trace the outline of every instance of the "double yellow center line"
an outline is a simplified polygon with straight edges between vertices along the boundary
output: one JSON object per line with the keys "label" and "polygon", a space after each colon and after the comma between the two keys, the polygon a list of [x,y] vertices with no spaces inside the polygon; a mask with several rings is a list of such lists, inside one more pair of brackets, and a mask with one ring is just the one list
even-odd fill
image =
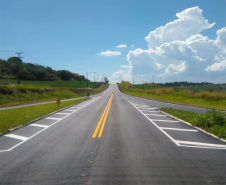
{"label": "double yellow center line", "polygon": [[[113,85],[113,90],[110,98],[101,117],[95,130],[93,134],[92,138],[96,138],[97,134],[98,134],[98,138],[100,138],[102,135],[104,128],[105,124],[108,114],[110,108],[114,93],[114,87]],[[99,132],[99,135],[98,133]]]}

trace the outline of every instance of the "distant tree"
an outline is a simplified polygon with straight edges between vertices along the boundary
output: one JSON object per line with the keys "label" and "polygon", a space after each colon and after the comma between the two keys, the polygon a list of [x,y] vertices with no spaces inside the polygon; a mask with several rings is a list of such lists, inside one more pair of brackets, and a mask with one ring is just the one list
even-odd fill
{"label": "distant tree", "polygon": [[35,72],[35,76],[36,80],[46,80],[47,75],[47,71],[43,68],[42,68],[35,70],[34,74]]}
{"label": "distant tree", "polygon": [[104,77],[104,83],[108,84],[109,82],[108,78],[106,77]]}
{"label": "distant tree", "polygon": [[62,80],[71,80],[73,77],[74,76],[73,73],[69,72],[71,71],[63,70],[59,70],[61,71],[57,71],[57,76]]}
{"label": "distant tree", "polygon": [[2,77],[6,75],[9,73],[9,68],[7,66],[7,62],[4,60],[0,59],[0,78],[4,78]]}
{"label": "distant tree", "polygon": [[18,84],[20,84],[20,82],[21,76],[24,71],[24,66],[22,60],[18,57],[10,57],[7,61],[9,65],[10,69],[10,71],[13,75],[17,77],[18,81]]}

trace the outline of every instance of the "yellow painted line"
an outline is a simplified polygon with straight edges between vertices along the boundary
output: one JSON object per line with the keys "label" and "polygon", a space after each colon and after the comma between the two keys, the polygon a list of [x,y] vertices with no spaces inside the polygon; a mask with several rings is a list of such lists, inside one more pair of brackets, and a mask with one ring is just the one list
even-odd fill
{"label": "yellow painted line", "polygon": [[101,127],[98,137],[100,138],[102,135],[103,130],[105,125],[106,119],[110,108],[113,96],[113,93],[110,99],[110,103],[108,107],[107,112],[105,115],[104,120]]}
{"label": "yellow painted line", "polygon": [[[107,104],[107,106],[106,106],[104,111],[100,119],[94,132],[92,138],[96,138],[96,137],[98,133],[99,130],[99,134],[98,137],[101,137],[104,129],[105,124],[107,117],[111,104],[113,97],[113,91],[111,95],[111,96]],[[101,129],[100,127],[101,125]]]}
{"label": "yellow painted line", "polygon": [[106,112],[109,104],[110,102],[109,100],[108,103],[104,111],[98,124],[93,134],[92,138],[95,138],[97,134],[98,131],[103,119]]}

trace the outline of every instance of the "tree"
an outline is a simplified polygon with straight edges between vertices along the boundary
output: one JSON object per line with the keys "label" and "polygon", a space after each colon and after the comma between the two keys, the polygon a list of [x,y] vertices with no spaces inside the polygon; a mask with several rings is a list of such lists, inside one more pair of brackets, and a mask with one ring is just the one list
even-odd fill
{"label": "tree", "polygon": [[71,80],[71,77],[72,79],[74,75],[72,75],[74,74],[69,71],[65,70],[61,70],[57,72],[57,76],[62,80]]}
{"label": "tree", "polygon": [[104,83],[107,84],[109,83],[109,81],[107,77],[104,77]]}
{"label": "tree", "polygon": [[0,59],[0,78],[3,78],[5,75],[6,77],[9,72],[9,68],[7,66],[7,62],[4,60]]}
{"label": "tree", "polygon": [[10,57],[7,61],[9,65],[11,73],[15,76],[16,76],[18,80],[18,84],[20,84],[20,81],[22,72],[24,72],[24,66],[22,60],[18,57]]}
{"label": "tree", "polygon": [[35,76],[36,80],[45,80],[47,76],[47,72],[44,68],[40,68],[40,69],[35,70]]}

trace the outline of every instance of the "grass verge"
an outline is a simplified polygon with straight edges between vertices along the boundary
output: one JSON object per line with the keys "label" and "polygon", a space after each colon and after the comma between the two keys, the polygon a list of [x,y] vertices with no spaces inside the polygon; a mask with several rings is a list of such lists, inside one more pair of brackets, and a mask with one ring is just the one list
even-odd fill
{"label": "grass verge", "polygon": [[64,86],[57,86],[35,85],[31,84],[27,85],[0,85],[0,107],[6,107],[25,104],[43,102],[52,101],[57,99],[61,99],[59,100],[74,98],[86,96],[88,91],[91,95],[99,93],[108,88],[108,84],[103,84],[99,83],[97,87],[93,88],[79,88]]}
{"label": "grass verge", "polygon": [[85,98],[81,99],[73,100],[61,102],[59,109],[56,103],[52,103],[41,105],[32,106],[19,108],[6,110],[1,110],[0,113],[0,133],[4,134],[5,133],[9,131],[10,131],[10,129],[17,127],[21,125],[25,125],[30,122],[34,120],[44,116],[58,110],[72,105],[77,104],[83,101],[88,99],[89,98]]}
{"label": "grass verge", "polygon": [[203,114],[180,110],[169,108],[161,108],[160,110],[169,114],[180,119],[190,123],[194,126],[200,127],[202,129],[220,138],[225,139],[226,139],[226,121],[225,114],[220,111],[214,110],[215,109],[210,110]]}
{"label": "grass verge", "polygon": [[156,85],[152,87],[156,89],[141,90],[143,89],[137,89],[134,87],[128,82],[124,82],[119,84],[120,87],[123,92],[131,95],[145,98],[160,101],[179,104],[184,105],[200,107],[208,108],[212,108],[222,110],[226,110],[226,91],[224,90],[217,92],[209,92],[200,90],[199,92],[190,91],[190,90],[183,89],[177,90],[179,89],[169,87],[165,88],[160,88]]}

